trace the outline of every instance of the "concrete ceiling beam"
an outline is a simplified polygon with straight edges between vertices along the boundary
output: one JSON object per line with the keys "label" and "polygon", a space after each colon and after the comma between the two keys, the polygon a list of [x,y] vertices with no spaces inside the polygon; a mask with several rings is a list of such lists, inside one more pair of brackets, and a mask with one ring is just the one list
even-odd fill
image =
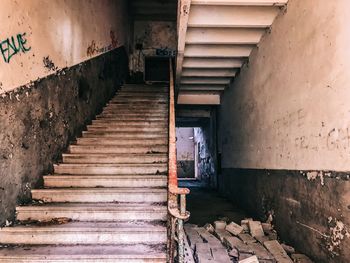
{"label": "concrete ceiling beam", "polygon": [[213,5],[218,6],[216,5],[233,6],[283,6],[287,4],[288,0],[192,0],[194,6],[195,5]]}
{"label": "concrete ceiling beam", "polygon": [[184,56],[187,57],[193,57],[216,58],[220,58],[249,57],[251,52],[255,46],[253,45],[224,45],[226,44],[220,45],[205,45],[187,44],[185,48]]}
{"label": "concrete ceiling beam", "polygon": [[181,80],[181,85],[186,84],[203,84],[222,85],[227,85],[229,84],[231,79],[226,77],[227,78],[223,77],[219,78],[220,77],[182,77]]}
{"label": "concrete ceiling beam", "polygon": [[240,68],[243,64],[244,63],[244,59],[240,58],[185,58],[183,64],[183,68]]}
{"label": "concrete ceiling beam", "polygon": [[196,105],[220,105],[220,92],[196,92],[190,91],[192,92],[186,91],[180,91],[178,97],[177,103],[179,104]]}
{"label": "concrete ceiling beam", "polygon": [[176,85],[178,84],[181,77],[183,60],[184,58],[184,54],[186,39],[187,28],[189,16],[190,12],[191,0],[178,0],[178,8],[177,29],[178,39],[177,53],[176,64],[176,76],[175,81]]}
{"label": "concrete ceiling beam", "polygon": [[280,10],[279,7],[267,7],[245,6],[203,6],[195,5],[191,7],[191,12],[188,23],[188,27],[220,27],[218,28],[227,27],[233,27],[243,28],[247,27],[262,28],[270,27],[274,20]]}
{"label": "concrete ceiling beam", "polygon": [[265,32],[265,29],[261,29],[253,28],[250,29],[246,28],[188,28],[186,38],[186,43],[191,44],[258,44],[262,36]]}
{"label": "concrete ceiling beam", "polygon": [[187,77],[234,77],[236,74],[237,70],[228,68],[229,69],[224,68],[220,69],[215,68],[211,69],[206,69],[188,68],[184,68],[182,72],[182,76]]}

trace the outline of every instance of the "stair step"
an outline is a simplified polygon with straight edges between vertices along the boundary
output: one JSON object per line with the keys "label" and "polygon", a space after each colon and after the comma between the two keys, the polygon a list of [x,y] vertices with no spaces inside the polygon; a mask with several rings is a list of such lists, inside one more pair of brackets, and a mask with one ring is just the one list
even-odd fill
{"label": "stair step", "polygon": [[124,126],[131,127],[162,127],[166,129],[168,128],[168,123],[164,121],[155,121],[135,120],[116,120],[118,121],[112,120],[103,120],[99,119],[97,120],[92,120],[92,125],[97,125],[102,126],[106,125],[113,126],[126,127]]}
{"label": "stair step", "polygon": [[137,118],[138,119],[150,120],[154,119],[158,120],[167,121],[168,119],[168,114],[162,113],[161,114],[157,113],[149,113],[151,114],[145,113],[133,113],[127,112],[129,113],[111,112],[104,112],[101,114],[96,116],[96,119],[107,118],[113,118],[123,120],[123,119],[127,119],[128,120]]}
{"label": "stair step", "polygon": [[162,86],[156,87],[141,85],[126,85],[121,88],[121,91],[136,92],[134,91],[145,92],[157,93],[168,92],[169,90],[170,89],[166,86]]}
{"label": "stair step", "polygon": [[156,126],[157,127],[151,126],[150,127],[144,126],[130,126],[110,125],[102,125],[94,124],[92,125],[88,125],[87,128],[88,131],[97,131],[101,130],[108,131],[123,131],[130,132],[128,131],[136,132],[134,131],[141,132],[164,132],[165,129],[166,131],[166,127]]}
{"label": "stair step", "polygon": [[145,92],[141,93],[133,92],[123,91],[122,90],[117,93],[116,97],[111,100],[120,99],[158,99],[158,98],[162,99],[169,100],[169,98],[168,93],[160,92],[162,93],[155,93],[157,92],[150,93],[152,92],[146,93]]}
{"label": "stair step", "polygon": [[[123,154],[63,154],[63,163],[103,163],[107,164],[116,163],[114,164],[121,163],[163,163],[167,162],[168,158],[168,154],[127,154],[129,155]],[[116,143],[120,143],[117,140]],[[119,144],[113,144],[116,146]]]}
{"label": "stair step", "polygon": [[129,187],[167,187],[167,176],[161,175],[94,175],[85,175],[87,174],[79,175],[63,175],[57,174],[55,175],[44,176],[44,187],[51,188],[56,188],[83,187],[87,188],[102,187]]}
{"label": "stair step", "polygon": [[116,96],[115,98],[110,100],[108,103],[109,104],[121,103],[123,104],[134,103],[144,105],[142,104],[148,103],[152,103],[156,104],[158,103],[163,104],[167,104],[168,102],[168,98],[161,96],[163,97],[153,97],[155,96],[149,97],[128,97]]}
{"label": "stair step", "polygon": [[155,107],[151,108],[147,107],[139,107],[121,106],[118,105],[114,106],[106,106],[103,110],[102,114],[109,113],[113,113],[121,115],[122,114],[129,114],[127,115],[134,114],[144,114],[144,116],[147,116],[151,114],[167,115],[168,115],[168,110],[164,107]]}
{"label": "stair step", "polygon": [[134,115],[125,116],[121,115],[117,116],[113,114],[108,114],[106,115],[100,115],[96,116],[96,120],[111,121],[145,121],[143,120],[150,121],[156,121],[167,122],[168,117],[164,115],[164,116],[149,117],[145,118],[144,116],[138,115],[140,116]]}
{"label": "stair step", "polygon": [[160,108],[155,108],[151,109],[147,108],[139,108],[121,107],[111,107],[109,105],[107,109],[107,107],[103,109],[102,115],[105,114],[109,114],[111,113],[121,115],[128,115],[128,116],[132,115],[143,114],[144,117],[151,116],[168,116],[168,111],[164,109]]}
{"label": "stair step", "polygon": [[129,202],[144,203],[144,202],[151,203],[162,203],[167,201],[167,189],[149,188],[78,188],[61,188],[57,189],[53,188],[54,189],[32,189],[32,198],[35,200],[41,200],[48,203],[55,202],[85,202],[89,203],[112,202],[131,203]]}
{"label": "stair step", "polygon": [[[69,148],[69,152],[72,153],[81,153],[85,154],[100,153],[111,153],[118,154],[122,153],[129,154],[133,154],[140,153],[138,154],[157,153],[167,153],[168,151],[168,146],[166,145],[137,145],[121,146],[117,147],[114,145],[100,145],[96,146],[88,145],[70,145]],[[95,131],[90,131],[93,132],[97,132]]]}
{"label": "stair step", "polygon": [[166,227],[144,222],[131,223],[95,222],[70,222],[62,225],[54,225],[40,226],[34,225],[7,227],[0,229],[0,243],[5,244],[34,244],[73,245],[77,244],[81,245],[86,244],[137,244],[141,243],[150,244],[166,243],[167,239]]}
{"label": "stair step", "polygon": [[159,87],[153,88],[155,87],[137,86],[125,86],[120,89],[120,91],[132,92],[149,93],[158,94],[167,93],[169,92],[169,88],[167,87]]}
{"label": "stair step", "polygon": [[166,247],[159,245],[160,246],[148,245],[135,244],[131,245],[89,245],[51,246],[47,246],[43,245],[39,246],[24,246],[12,248],[6,248],[0,249],[0,262],[5,263],[53,263],[103,263],[146,263],[144,262],[162,263],[166,263]]}
{"label": "stair step", "polygon": [[104,203],[89,204],[83,203],[53,203],[46,205],[40,205],[20,206],[16,208],[17,216],[17,220],[22,221],[34,220],[35,221],[48,222],[58,218],[68,218],[74,221],[127,221],[134,220],[151,221],[156,220],[165,221],[167,218],[167,207],[163,205],[139,204],[126,204]]}
{"label": "stair step", "polygon": [[102,175],[109,174],[120,174],[118,175],[127,174],[167,174],[167,163],[160,163],[158,164],[55,164],[54,169],[55,173],[60,174],[98,174]]}
{"label": "stair step", "polygon": [[168,138],[168,134],[166,133],[138,133],[132,132],[134,133],[116,132],[112,132],[96,131],[92,132],[88,131],[83,131],[82,133],[84,138],[99,138],[106,139],[104,138],[124,139],[150,139],[154,138],[159,139]]}
{"label": "stair step", "polygon": [[124,139],[104,138],[88,138],[82,137],[84,138],[77,138],[76,144],[81,145],[97,145],[95,144],[102,145],[119,145],[117,146],[126,145],[153,145],[166,144],[168,143],[168,139],[164,137],[165,138],[158,138],[160,139],[155,138],[135,139],[130,138],[128,139]]}
{"label": "stair step", "polygon": [[168,103],[166,100],[160,101],[155,101],[157,100],[152,101],[148,100],[149,101],[143,101],[137,100],[133,101],[123,100],[120,100],[116,101],[109,101],[106,105],[105,107],[109,107],[122,108],[131,108],[138,109],[136,108],[149,109],[158,109],[156,108],[164,109],[168,109]]}
{"label": "stair step", "polygon": [[149,121],[152,120],[156,120],[167,121],[168,117],[168,114],[162,113],[129,113],[131,112],[123,114],[121,113],[116,112],[118,113],[103,113],[101,114],[96,116],[96,119],[110,117],[115,118],[121,120],[125,120],[140,119]]}

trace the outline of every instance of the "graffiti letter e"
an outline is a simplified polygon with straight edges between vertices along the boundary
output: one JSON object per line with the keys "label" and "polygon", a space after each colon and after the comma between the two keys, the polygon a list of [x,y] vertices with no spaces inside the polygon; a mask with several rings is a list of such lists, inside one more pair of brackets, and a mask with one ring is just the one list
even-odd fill
{"label": "graffiti letter e", "polygon": [[9,48],[8,39],[3,41],[0,44],[0,50],[4,60],[6,63],[10,63],[9,62],[6,56],[6,52],[10,51],[9,50]]}
{"label": "graffiti letter e", "polygon": [[31,47],[27,48],[28,47],[25,47],[26,42],[27,44],[27,40],[23,37],[25,37],[26,33],[22,33],[24,34],[18,34],[17,36],[18,42],[20,45],[21,49],[24,53],[30,51],[31,49]]}

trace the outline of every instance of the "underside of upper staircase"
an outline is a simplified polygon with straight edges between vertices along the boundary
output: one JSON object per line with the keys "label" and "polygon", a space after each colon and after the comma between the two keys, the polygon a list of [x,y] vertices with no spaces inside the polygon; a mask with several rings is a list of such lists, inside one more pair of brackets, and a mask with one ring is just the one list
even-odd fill
{"label": "underside of upper staircase", "polygon": [[178,33],[178,40],[176,74],[176,84],[179,91],[178,104],[205,104],[216,105],[220,104],[220,95],[228,86],[238,73],[243,65],[248,62],[252,50],[258,45],[264,35],[272,25],[275,19],[289,0],[225,0],[221,1],[213,0],[179,0],[177,25]]}

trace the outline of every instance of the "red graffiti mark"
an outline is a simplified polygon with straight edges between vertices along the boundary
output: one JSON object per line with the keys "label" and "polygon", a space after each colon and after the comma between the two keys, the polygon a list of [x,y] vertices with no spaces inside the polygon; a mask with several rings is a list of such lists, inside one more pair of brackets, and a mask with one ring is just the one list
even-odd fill
{"label": "red graffiti mark", "polygon": [[98,47],[96,45],[96,41],[95,43],[94,39],[87,49],[87,56],[91,56],[95,55],[98,51]]}
{"label": "red graffiti mark", "polygon": [[115,34],[113,30],[110,31],[111,42],[112,48],[117,48],[119,43],[117,38],[116,38]]}

